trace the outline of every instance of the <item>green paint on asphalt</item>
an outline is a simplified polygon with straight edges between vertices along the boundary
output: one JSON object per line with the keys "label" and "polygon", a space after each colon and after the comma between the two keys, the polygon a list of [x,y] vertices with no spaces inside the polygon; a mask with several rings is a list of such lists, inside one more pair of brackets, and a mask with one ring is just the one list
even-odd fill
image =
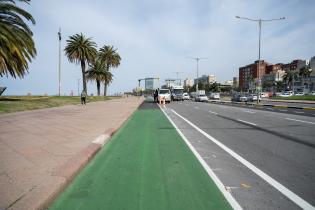
{"label": "green paint on asphalt", "polygon": [[232,209],[227,201],[179,135],[161,111],[157,109],[138,109],[123,127],[114,135],[112,139],[96,156],[93,160],[74,180],[69,186],[56,200],[53,204],[50,209],[105,209],[116,210],[120,209],[137,210],[153,210],[170,209],[174,210],[211,209]]}

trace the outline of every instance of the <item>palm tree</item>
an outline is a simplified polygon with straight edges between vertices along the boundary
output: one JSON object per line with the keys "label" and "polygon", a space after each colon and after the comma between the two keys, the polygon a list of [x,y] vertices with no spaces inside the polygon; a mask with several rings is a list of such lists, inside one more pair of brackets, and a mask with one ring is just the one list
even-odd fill
{"label": "palm tree", "polygon": [[87,79],[90,80],[95,80],[97,84],[97,95],[100,96],[100,88],[101,82],[106,83],[104,82],[110,83],[112,80],[112,76],[111,72],[107,71],[105,63],[100,60],[99,57],[98,57],[95,62],[96,63],[90,64],[89,68],[86,72]]}
{"label": "palm tree", "polygon": [[292,87],[293,81],[298,79],[298,73],[294,71],[288,71],[284,74],[283,78],[283,82],[284,81],[286,85],[288,85],[290,90],[292,90]]}
{"label": "palm tree", "polygon": [[[24,19],[30,22],[35,25],[35,21],[31,14],[20,8],[16,6],[14,0],[1,0],[0,3],[0,65],[0,76],[9,75],[15,78],[17,77],[23,78],[28,71],[28,62],[31,62],[36,55],[36,51],[34,42],[32,38],[33,34],[29,27],[24,21]],[[18,0],[29,4],[30,0]]]}
{"label": "palm tree", "polygon": [[66,55],[68,58],[70,62],[80,64],[81,66],[82,73],[83,89],[86,93],[87,92],[86,79],[85,71],[86,67],[86,64],[92,64],[95,60],[97,53],[96,47],[96,43],[91,40],[93,39],[89,38],[86,38],[82,33],[80,34],[76,34],[72,36],[71,35],[67,41],[67,45],[65,49]]}
{"label": "palm tree", "polygon": [[[310,78],[310,75],[312,71],[309,66],[310,65],[306,65],[302,67],[299,71],[299,75],[301,79],[301,83],[302,82],[302,78],[306,79],[305,80],[307,79],[305,78]],[[305,81],[304,80],[304,85],[307,85],[306,81]]]}
{"label": "palm tree", "polygon": [[[111,66],[113,68],[114,68],[118,67],[120,64],[121,58],[117,51],[118,50],[113,48],[115,47],[109,45],[105,45],[99,50],[100,52],[100,59],[105,63],[107,71],[110,71]],[[109,83],[108,81],[112,82],[112,78],[111,76],[111,80],[105,81],[104,86],[104,96],[106,96],[107,88],[107,87]]]}

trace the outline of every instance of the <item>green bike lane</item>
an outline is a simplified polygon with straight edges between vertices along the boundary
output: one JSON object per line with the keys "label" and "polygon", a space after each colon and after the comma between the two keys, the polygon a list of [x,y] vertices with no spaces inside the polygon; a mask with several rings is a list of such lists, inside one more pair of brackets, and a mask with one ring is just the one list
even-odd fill
{"label": "green bike lane", "polygon": [[101,150],[96,156],[53,203],[50,209],[104,209],[153,210],[170,209],[175,210],[196,209],[200,210],[205,209],[231,209],[231,207],[215,184],[163,113],[157,106],[146,102],[136,111],[124,125]]}

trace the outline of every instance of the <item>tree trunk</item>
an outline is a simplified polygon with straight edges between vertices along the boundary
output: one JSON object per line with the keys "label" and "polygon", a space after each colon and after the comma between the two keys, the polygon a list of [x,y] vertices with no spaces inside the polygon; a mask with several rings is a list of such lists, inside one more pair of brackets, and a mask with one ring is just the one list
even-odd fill
{"label": "tree trunk", "polygon": [[107,83],[105,81],[104,86],[104,96],[108,95],[107,94]]}
{"label": "tree trunk", "polygon": [[100,96],[100,81],[98,80],[96,80],[97,86],[97,95]]}
{"label": "tree trunk", "polygon": [[85,61],[83,60],[81,60],[81,66],[82,72],[83,90],[87,93],[86,77],[85,72]]}

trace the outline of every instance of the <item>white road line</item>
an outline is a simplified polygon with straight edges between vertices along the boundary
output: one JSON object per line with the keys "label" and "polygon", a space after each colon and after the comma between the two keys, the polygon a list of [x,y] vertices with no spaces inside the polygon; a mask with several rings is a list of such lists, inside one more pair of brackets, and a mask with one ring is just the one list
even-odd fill
{"label": "white road line", "polygon": [[285,112],[289,111],[285,109],[280,109],[279,111]]}
{"label": "white road line", "polygon": [[239,119],[236,120],[247,124],[248,124],[256,126],[257,124],[246,121]]}
{"label": "white road line", "polygon": [[244,112],[253,114],[257,112],[255,112],[250,110],[241,110]]}
{"label": "white road line", "polygon": [[191,144],[183,134],[178,128],[176,125],[170,118],[162,108],[160,106],[160,108],[165,115],[174,127],[179,134],[190,149],[206,171],[210,177],[215,183],[221,192],[229,203],[233,209],[240,210],[242,210],[242,208],[234,198],[230,192],[226,190],[226,188],[220,180],[215,174],[213,171]]}
{"label": "white road line", "polygon": [[295,119],[290,118],[286,118],[284,119],[294,121],[301,122],[311,124],[315,124],[315,122],[306,121]]}
{"label": "white road line", "polygon": [[196,106],[194,108],[198,109],[200,108]]}
{"label": "white road line", "polygon": [[275,110],[272,108],[265,108],[269,110]]}
{"label": "white road line", "polygon": [[209,113],[211,113],[215,115],[219,114],[215,112],[209,110]]}
{"label": "white road line", "polygon": [[188,120],[180,115],[175,111],[172,108],[172,112],[182,119],[202,134],[221,148],[252,171],[272,186],[292,201],[303,209],[311,209],[315,210],[315,207],[306,201],[277,181],[261,170],[229,148],[216,139],[211,136]]}
{"label": "white road line", "polygon": [[297,111],[293,111],[296,113],[301,114],[305,112]]}

